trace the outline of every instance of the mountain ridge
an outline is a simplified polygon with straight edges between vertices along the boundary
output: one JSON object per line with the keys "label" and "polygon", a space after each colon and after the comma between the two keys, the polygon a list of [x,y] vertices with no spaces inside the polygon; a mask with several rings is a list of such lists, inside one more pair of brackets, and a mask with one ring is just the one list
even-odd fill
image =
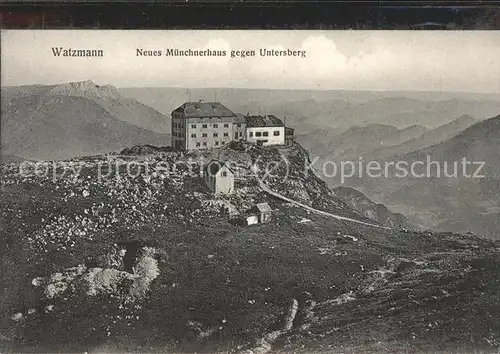
{"label": "mountain ridge", "polygon": [[97,86],[91,80],[87,81],[48,86],[24,87],[2,89],[2,154],[18,155],[26,158],[45,159],[62,159],[74,156],[116,151],[128,146],[143,143],[164,144],[170,140],[168,133],[170,125],[167,117],[140,103],[122,96],[114,87],[109,85]]}
{"label": "mountain ridge", "polygon": [[399,156],[420,149],[431,146],[453,137],[472,125],[480,121],[468,115],[462,115],[451,122],[442,125],[434,129],[422,132],[422,134],[399,144],[396,144],[390,147],[382,147],[371,152],[364,157],[367,160],[389,160],[394,156]]}
{"label": "mountain ridge", "polygon": [[101,86],[97,85],[91,80],[85,80],[87,81],[72,82],[55,85],[53,85],[51,89],[47,91],[47,95],[59,95],[78,96],[87,98],[100,99],[121,99],[126,98],[120,94],[115,86],[109,84]]}
{"label": "mountain ridge", "polygon": [[[500,218],[500,116],[495,116],[472,125],[453,137],[430,146],[421,148],[408,153],[391,157],[391,161],[404,161],[409,167],[418,160],[426,165],[428,160],[435,165],[429,165],[430,174],[427,175],[426,168],[422,167],[417,173],[425,172],[424,179],[411,175],[404,179],[393,177],[363,180],[355,178],[350,180],[350,185],[361,190],[369,197],[379,201],[391,209],[402,213],[411,219],[412,215],[418,217],[427,227],[445,231],[462,232],[468,231],[499,239]],[[464,159],[467,164],[464,168]]]}

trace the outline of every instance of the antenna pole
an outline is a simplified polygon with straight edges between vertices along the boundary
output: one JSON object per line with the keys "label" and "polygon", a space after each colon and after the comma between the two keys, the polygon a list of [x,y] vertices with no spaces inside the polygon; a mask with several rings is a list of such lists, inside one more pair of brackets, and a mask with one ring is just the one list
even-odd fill
{"label": "antenna pole", "polygon": [[286,127],[286,121],[287,115],[286,117],[287,113],[286,110],[286,106],[284,105],[283,104],[284,108],[284,122]]}

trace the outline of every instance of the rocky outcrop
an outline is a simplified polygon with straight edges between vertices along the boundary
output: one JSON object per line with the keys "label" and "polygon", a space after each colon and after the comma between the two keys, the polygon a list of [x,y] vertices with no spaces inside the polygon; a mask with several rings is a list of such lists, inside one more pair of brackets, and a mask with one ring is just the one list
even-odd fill
{"label": "rocky outcrop", "polygon": [[399,213],[392,213],[387,207],[382,204],[378,204],[372,201],[360,192],[352,188],[340,186],[334,189],[335,194],[344,202],[364,216],[375,221],[376,221],[385,226],[393,228],[397,228],[416,229],[417,227],[409,222],[406,217]]}
{"label": "rocky outcrop", "polygon": [[[113,268],[91,267],[81,264],[75,267],[69,268],[46,277],[37,277],[32,280],[32,285],[41,288],[47,300],[66,298],[76,295],[77,289],[85,289],[87,297],[93,297],[99,295],[110,295],[128,301],[140,301],[146,298],[152,282],[160,273],[155,257],[157,250],[150,247],[145,247],[140,251],[141,255],[137,260],[133,268],[133,274],[121,269]],[[104,258],[111,259],[116,254],[109,254]],[[122,262],[120,262],[120,267],[122,267]],[[120,254],[124,255],[123,251]]]}
{"label": "rocky outcrop", "polygon": [[51,90],[47,92],[47,95],[54,95],[73,96],[89,98],[96,99],[124,99],[124,98],[113,85],[107,85],[101,86],[97,85],[91,80],[85,80],[87,81],[74,82],[66,83],[54,86]]}

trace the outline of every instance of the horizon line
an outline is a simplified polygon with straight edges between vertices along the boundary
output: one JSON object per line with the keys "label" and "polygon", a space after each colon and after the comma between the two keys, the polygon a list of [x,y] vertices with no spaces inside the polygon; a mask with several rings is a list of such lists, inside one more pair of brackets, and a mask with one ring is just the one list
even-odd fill
{"label": "horizon line", "polygon": [[83,82],[90,81],[99,86],[111,85],[118,89],[181,89],[192,90],[215,89],[253,90],[270,91],[308,91],[325,92],[330,91],[361,92],[397,93],[403,93],[407,92],[418,93],[436,93],[453,94],[496,95],[500,94],[500,92],[463,91],[459,91],[451,90],[447,91],[441,90],[430,90],[426,89],[422,90],[416,89],[411,89],[389,90],[372,88],[374,89],[357,89],[335,88],[317,89],[319,88],[275,88],[253,87],[218,86],[208,87],[197,87],[175,86],[120,86],[107,83],[103,84],[97,84],[93,79],[86,79],[88,80],[69,81],[51,84],[46,84],[38,83],[14,85],[0,85],[0,87],[6,87],[41,86],[55,86],[70,83]]}

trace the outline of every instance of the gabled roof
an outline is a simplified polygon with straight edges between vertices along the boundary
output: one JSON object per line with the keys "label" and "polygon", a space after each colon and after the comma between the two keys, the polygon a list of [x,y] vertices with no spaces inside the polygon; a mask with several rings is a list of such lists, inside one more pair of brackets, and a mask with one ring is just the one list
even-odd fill
{"label": "gabled roof", "polygon": [[247,124],[246,123],[246,121],[245,116],[239,113],[236,113],[236,115],[234,119],[233,118],[233,123]]}
{"label": "gabled roof", "polygon": [[266,116],[258,115],[250,115],[245,117],[246,119],[247,127],[283,127],[284,123],[277,117],[273,115],[264,115]]}
{"label": "gabled roof", "polygon": [[270,212],[272,212],[272,210],[269,205],[268,203],[258,203],[253,207],[261,213]]}
{"label": "gabled roof", "polygon": [[225,163],[218,160],[213,159],[204,166],[204,173],[208,173],[211,176],[215,176],[219,171],[221,168],[226,167],[233,175],[234,173]]}
{"label": "gabled roof", "polygon": [[188,118],[218,117],[234,117],[237,115],[219,102],[187,102],[173,111],[175,112],[182,112]]}

